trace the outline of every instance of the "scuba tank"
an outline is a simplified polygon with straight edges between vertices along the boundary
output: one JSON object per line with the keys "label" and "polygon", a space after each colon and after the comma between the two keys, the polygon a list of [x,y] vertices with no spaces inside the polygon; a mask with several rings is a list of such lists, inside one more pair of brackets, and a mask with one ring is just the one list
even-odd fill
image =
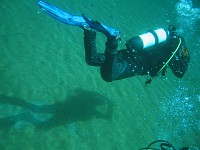
{"label": "scuba tank", "polygon": [[132,38],[128,40],[126,44],[127,50],[141,51],[142,50],[148,50],[148,48],[150,48],[159,44],[166,41],[169,37],[171,37],[175,34],[175,30],[176,30],[175,26],[171,25],[168,28],[168,30],[161,28],[155,30],[151,30],[145,33],[138,36]]}

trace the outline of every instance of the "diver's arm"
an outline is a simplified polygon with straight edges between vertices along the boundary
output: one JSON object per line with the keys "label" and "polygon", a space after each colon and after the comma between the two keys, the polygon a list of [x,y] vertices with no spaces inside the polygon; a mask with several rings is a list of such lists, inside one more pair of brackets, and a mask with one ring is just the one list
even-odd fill
{"label": "diver's arm", "polygon": [[179,37],[179,39],[180,37],[182,42],[180,47],[178,51],[175,55],[174,58],[176,58],[169,63],[169,67],[171,68],[174,75],[179,78],[182,78],[188,69],[188,64],[190,60],[190,56],[188,51],[185,45],[185,39],[182,37],[178,36]]}
{"label": "diver's arm", "polygon": [[170,67],[174,75],[179,78],[182,78],[188,69],[189,57],[189,56],[187,57],[181,57],[177,60],[173,60],[170,64],[169,62],[169,67]]}

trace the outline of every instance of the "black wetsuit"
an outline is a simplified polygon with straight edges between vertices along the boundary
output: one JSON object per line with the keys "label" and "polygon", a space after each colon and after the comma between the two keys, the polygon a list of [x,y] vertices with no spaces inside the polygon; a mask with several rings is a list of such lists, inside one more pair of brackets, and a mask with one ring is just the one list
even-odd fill
{"label": "black wetsuit", "polygon": [[[141,51],[133,52],[132,50],[124,49],[117,51],[118,42],[115,38],[111,37],[107,37],[105,53],[97,53],[96,44],[96,32],[92,32],[84,29],[84,35],[85,57],[86,61],[88,65],[101,67],[100,69],[102,78],[106,81],[109,82],[130,77],[137,75],[148,75],[148,74],[152,77],[156,76],[159,71],[163,66],[165,62],[169,59],[173,51],[177,48],[179,37],[172,40],[168,41],[168,43],[159,44],[154,48]],[[186,71],[187,71],[189,59],[182,58],[177,51],[173,58],[168,65],[172,70],[175,76],[182,78]],[[180,46],[184,46],[184,41],[183,45]],[[167,69],[163,69],[163,71],[165,70]]]}

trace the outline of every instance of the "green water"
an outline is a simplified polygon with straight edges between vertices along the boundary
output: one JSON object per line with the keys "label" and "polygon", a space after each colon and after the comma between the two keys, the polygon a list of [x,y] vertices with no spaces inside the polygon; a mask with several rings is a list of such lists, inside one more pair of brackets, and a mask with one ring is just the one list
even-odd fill
{"label": "green water", "polygon": [[[124,47],[125,42],[131,37],[141,34],[150,29],[161,27],[166,27],[170,24],[176,25],[185,38],[191,55],[191,63],[188,71],[183,79],[178,79],[172,75],[171,71],[167,71],[167,80],[160,77],[155,79],[149,87],[143,85],[147,78],[139,76],[111,83],[107,83],[102,80],[99,72],[99,68],[89,66],[85,63],[84,56],[83,37],[82,30],[76,27],[71,27],[59,22],[45,14],[36,4],[37,1],[29,1],[25,0],[19,1],[8,1],[2,0],[0,7],[0,18],[1,22],[0,29],[0,149],[10,150],[14,149],[25,150],[33,149],[44,150],[48,149],[91,150],[135,150],[146,146],[151,142],[158,139],[166,140],[173,143],[176,148],[180,148],[184,146],[193,146],[200,147],[200,116],[199,112],[200,102],[200,92],[199,53],[200,32],[199,27],[200,18],[194,17],[187,20],[187,16],[178,14],[176,6],[178,0],[168,0],[164,1],[156,0],[127,0],[123,1],[115,0],[103,0],[99,1],[87,0],[83,1],[79,0],[55,0],[47,1],[63,9],[78,15],[83,13],[92,18],[95,18],[106,24],[120,29],[123,42],[119,45],[119,49]],[[104,47],[105,37],[99,33],[98,38],[98,50],[104,52]],[[196,10],[195,14],[199,15],[199,10]],[[180,9],[186,12],[185,9]]]}

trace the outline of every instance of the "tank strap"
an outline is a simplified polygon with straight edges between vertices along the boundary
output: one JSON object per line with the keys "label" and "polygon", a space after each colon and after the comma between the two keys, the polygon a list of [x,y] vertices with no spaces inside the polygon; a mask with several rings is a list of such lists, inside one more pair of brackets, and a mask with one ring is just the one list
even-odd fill
{"label": "tank strap", "polygon": [[149,30],[150,33],[154,36],[155,40],[155,45],[157,45],[159,41],[158,36],[155,32],[154,30]]}

